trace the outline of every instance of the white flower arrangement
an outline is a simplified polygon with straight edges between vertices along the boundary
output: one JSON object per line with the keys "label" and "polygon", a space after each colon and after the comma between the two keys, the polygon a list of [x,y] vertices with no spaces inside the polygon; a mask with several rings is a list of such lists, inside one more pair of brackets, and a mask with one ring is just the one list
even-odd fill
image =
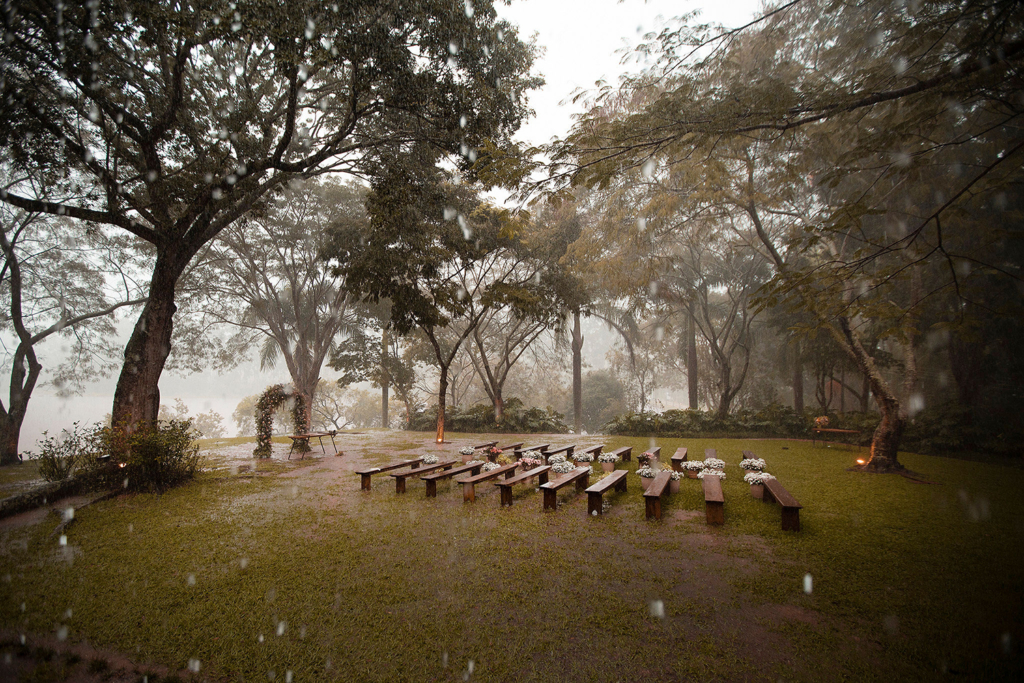
{"label": "white flower arrangement", "polygon": [[671,471],[670,474],[671,479],[675,481],[679,481],[683,476],[683,473],[678,471]]}
{"label": "white flower arrangement", "polygon": [[697,473],[697,478],[702,480],[707,476],[714,476],[719,478],[723,480],[726,478],[724,471],[715,469],[705,469]]}
{"label": "white flower arrangement", "polygon": [[475,453],[475,449],[467,446],[468,447],[463,447],[459,449],[459,454],[464,455],[471,455]]}
{"label": "white flower arrangement", "polygon": [[724,460],[717,458],[707,458],[704,462],[704,469],[720,470],[724,470],[726,464]]}
{"label": "white flower arrangement", "polygon": [[485,462],[482,467],[482,472],[486,472],[498,469],[502,466],[497,463],[493,462]]}
{"label": "white flower arrangement", "polygon": [[654,469],[649,466],[645,466],[638,468],[637,473],[640,477],[649,478],[654,478],[658,474],[658,470]]}
{"label": "white flower arrangement", "polygon": [[435,464],[439,461],[438,456],[429,454],[423,456],[421,462],[426,465]]}
{"label": "white flower arrangement", "polygon": [[521,458],[525,459],[544,460],[543,455],[539,451],[535,450],[529,450],[521,453]]}
{"label": "white flower arrangement", "polygon": [[548,458],[548,462],[553,465],[557,463],[563,463],[568,461],[565,455],[561,453],[558,454],[553,455]]}
{"label": "white flower arrangement", "polygon": [[558,474],[565,474],[570,472],[574,470],[575,466],[563,459],[563,460],[553,463],[551,467],[551,472]]}
{"label": "white flower arrangement", "polygon": [[620,458],[619,456],[613,453],[605,453],[598,456],[598,461],[604,463],[614,463],[619,462]]}
{"label": "white flower arrangement", "polygon": [[698,472],[705,469],[705,465],[703,461],[695,460],[697,461],[685,461],[681,463],[681,467],[685,470],[691,471]]}
{"label": "white flower arrangement", "polygon": [[749,484],[754,485],[763,485],[768,480],[776,478],[772,475],[764,472],[753,471],[743,476],[743,480]]}
{"label": "white flower arrangement", "polygon": [[765,460],[761,458],[748,459],[743,459],[738,465],[743,469],[756,472],[763,471],[766,466]]}
{"label": "white flower arrangement", "polygon": [[587,452],[585,453],[577,453],[572,456],[573,460],[578,463],[588,463],[593,461],[594,457],[592,453]]}

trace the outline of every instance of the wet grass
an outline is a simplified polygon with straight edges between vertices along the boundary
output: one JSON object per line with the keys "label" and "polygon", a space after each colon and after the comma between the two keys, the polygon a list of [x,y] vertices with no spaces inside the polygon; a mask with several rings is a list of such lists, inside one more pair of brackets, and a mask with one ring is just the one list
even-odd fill
{"label": "wet grass", "polygon": [[[664,521],[645,522],[639,480],[631,474],[627,493],[605,494],[612,506],[603,517],[587,518],[585,497],[566,490],[559,511],[544,513],[534,487],[519,486],[513,507],[499,510],[496,491],[479,492],[476,504],[463,505],[460,486],[441,483],[436,500],[423,498],[423,484],[411,481],[408,494],[396,497],[391,477],[375,477],[370,493],[359,492],[355,475],[324,479],[316,461],[262,461],[243,476],[219,469],[164,495],[138,495],[102,502],[80,511],[63,547],[49,533],[58,520],[1,531],[0,626],[16,632],[67,634],[178,670],[198,661],[200,676],[218,680],[296,680],[383,681],[456,680],[795,680],[1011,680],[1020,673],[1024,569],[1017,558],[1024,529],[1023,472],[1003,467],[906,454],[903,461],[934,484],[847,471],[857,453],[797,441],[660,440],[664,466],[678,445],[686,445],[695,460],[710,446],[726,461],[726,525],[706,527],[699,481],[683,479],[681,492],[663,500]],[[801,533],[781,532],[779,509],[752,498],[737,465],[741,449],[754,450],[803,505]],[[366,436],[388,446],[366,452],[364,462],[381,465],[409,457],[417,444],[407,436]],[[631,471],[648,440],[610,438],[606,447],[635,446]],[[453,453],[463,440],[487,441],[480,435],[451,435]]]}

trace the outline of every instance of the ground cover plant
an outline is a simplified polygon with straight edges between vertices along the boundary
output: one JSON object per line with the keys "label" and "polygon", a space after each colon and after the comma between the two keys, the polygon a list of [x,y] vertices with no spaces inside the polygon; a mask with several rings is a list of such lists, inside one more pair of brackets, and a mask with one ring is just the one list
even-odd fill
{"label": "ground cover plant", "polygon": [[[63,543],[51,533],[60,518],[0,527],[0,628],[11,637],[55,634],[127,653],[142,666],[153,663],[201,680],[593,680],[1010,680],[1022,673],[1020,652],[1023,569],[1018,561],[1021,532],[1020,470],[907,453],[900,458],[925,481],[847,471],[859,452],[781,440],[698,440],[551,436],[552,444],[633,446],[628,493],[608,495],[605,515],[587,517],[586,498],[565,489],[556,512],[541,513],[541,496],[528,484],[516,489],[512,508],[499,509],[497,492],[479,485],[476,504],[463,504],[460,486],[440,483],[437,499],[424,498],[422,484],[413,480],[399,497],[389,476],[375,476],[371,492],[361,492],[355,470],[408,458],[409,432],[346,437],[343,457],[313,453],[300,460],[230,461],[219,451],[208,451],[209,465],[193,482],[161,494],[139,493],[97,503],[77,513]],[[724,527],[706,526],[699,481],[683,479],[680,492],[664,499],[662,522],[645,522],[635,454],[659,444],[663,468],[677,447],[686,445],[693,460],[712,447],[726,463]],[[801,533],[781,532],[778,508],[751,498],[739,467],[742,450],[753,450],[803,505]],[[450,434],[442,453],[485,440],[477,434]],[[419,453],[436,451],[426,438]]]}

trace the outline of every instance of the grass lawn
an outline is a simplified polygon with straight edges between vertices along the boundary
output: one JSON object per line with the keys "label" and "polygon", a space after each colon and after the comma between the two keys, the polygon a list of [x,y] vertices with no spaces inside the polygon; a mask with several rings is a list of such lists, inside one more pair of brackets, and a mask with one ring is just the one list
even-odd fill
{"label": "grass lawn", "polygon": [[[707,527],[699,480],[683,480],[681,492],[664,499],[662,522],[645,521],[640,482],[631,472],[627,494],[605,494],[611,505],[602,517],[586,516],[586,497],[563,488],[558,511],[544,513],[534,487],[519,486],[513,507],[500,510],[495,487],[479,485],[476,504],[463,504],[459,485],[439,484],[437,499],[426,499],[422,482],[410,480],[406,495],[396,495],[391,477],[376,476],[371,492],[361,492],[355,470],[435,450],[429,434],[372,433],[338,437],[346,456],[264,461],[241,470],[222,461],[226,442],[209,445],[211,468],[190,484],[162,495],[121,496],[80,510],[62,545],[51,532],[61,519],[53,514],[36,523],[0,525],[0,628],[7,636],[56,634],[124,653],[136,662],[197,671],[197,681],[388,681],[985,680],[1023,680],[1024,539],[1024,472],[1015,468],[903,453],[901,461],[928,481],[848,472],[857,452],[782,440],[660,440],[663,467],[679,445],[696,459],[710,446],[727,462],[725,526]],[[779,508],[752,498],[738,466],[741,449],[754,450],[803,506],[800,533],[781,532]],[[578,443],[645,449],[648,439],[587,437]],[[445,452],[493,438],[507,444],[513,437],[451,434]],[[521,437],[530,442],[574,443],[571,436]]]}

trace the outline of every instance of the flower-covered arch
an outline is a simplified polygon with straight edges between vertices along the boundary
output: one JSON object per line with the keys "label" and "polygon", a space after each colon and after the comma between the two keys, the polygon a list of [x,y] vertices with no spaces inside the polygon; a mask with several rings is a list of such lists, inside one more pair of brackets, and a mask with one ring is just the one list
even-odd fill
{"label": "flower-covered arch", "polygon": [[[282,383],[267,388],[257,401],[255,417],[257,436],[257,446],[254,451],[254,456],[258,458],[267,458],[271,456],[272,448],[272,429],[274,413],[281,405],[289,400],[293,400],[292,419],[296,435],[308,433],[307,415],[304,396],[299,392],[289,392]],[[300,452],[308,452],[310,448],[307,440],[296,440],[294,448]]]}

